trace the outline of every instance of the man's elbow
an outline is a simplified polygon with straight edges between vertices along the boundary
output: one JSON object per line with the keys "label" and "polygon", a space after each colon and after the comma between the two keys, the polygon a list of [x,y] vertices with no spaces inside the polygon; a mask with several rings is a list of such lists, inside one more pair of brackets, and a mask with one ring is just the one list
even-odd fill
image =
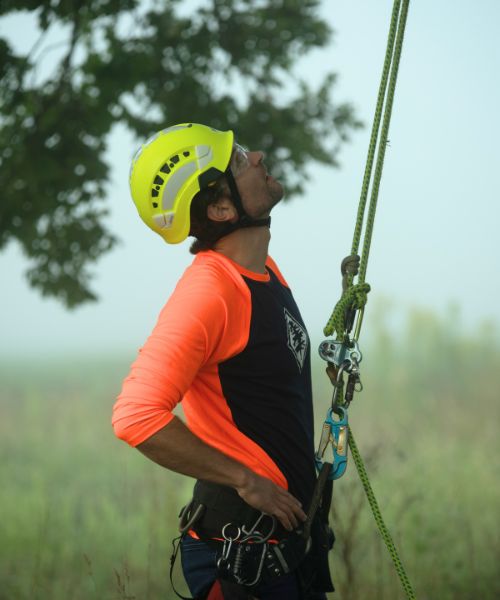
{"label": "man's elbow", "polygon": [[133,443],[134,433],[132,428],[120,419],[117,420],[112,420],[112,425],[115,436],[119,439],[123,441],[132,446],[137,445]]}
{"label": "man's elbow", "polygon": [[143,442],[148,439],[171,421],[175,417],[171,411],[164,409],[159,409],[151,413],[151,410],[145,411],[139,411],[121,416],[119,410],[114,412],[111,423],[116,437],[133,447],[136,447]]}

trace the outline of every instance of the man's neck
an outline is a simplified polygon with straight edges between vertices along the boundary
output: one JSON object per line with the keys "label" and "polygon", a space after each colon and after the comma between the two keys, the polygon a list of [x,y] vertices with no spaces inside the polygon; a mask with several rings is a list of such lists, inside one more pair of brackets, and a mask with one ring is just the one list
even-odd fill
{"label": "man's neck", "polygon": [[268,227],[251,227],[239,229],[228,235],[220,239],[215,245],[214,250],[226,256],[247,270],[259,273],[266,273],[265,265],[268,254],[268,249],[270,238],[270,231]]}

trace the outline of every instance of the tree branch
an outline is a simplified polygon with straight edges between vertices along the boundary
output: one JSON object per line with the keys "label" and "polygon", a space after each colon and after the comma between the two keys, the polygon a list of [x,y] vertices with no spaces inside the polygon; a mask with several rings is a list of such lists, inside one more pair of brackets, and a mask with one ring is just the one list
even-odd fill
{"label": "tree branch", "polygon": [[78,41],[80,30],[80,15],[79,10],[76,10],[71,34],[70,45],[67,53],[64,59],[61,64],[61,70],[59,80],[59,84],[57,90],[59,92],[66,80],[67,76],[71,69],[71,61]]}

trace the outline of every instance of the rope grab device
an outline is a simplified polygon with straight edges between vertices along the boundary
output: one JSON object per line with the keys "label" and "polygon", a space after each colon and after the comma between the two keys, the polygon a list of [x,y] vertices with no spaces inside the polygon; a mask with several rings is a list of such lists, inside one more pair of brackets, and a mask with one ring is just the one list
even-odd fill
{"label": "rope grab device", "polygon": [[[331,484],[345,473],[347,466],[347,446],[349,448],[380,532],[389,551],[407,598],[412,600],[416,598],[390,534],[384,522],[348,421],[348,410],[355,393],[362,390],[360,371],[362,355],[358,342],[368,293],[370,288],[365,279],[386,147],[398,72],[409,5],[409,0],[394,0],[386,52],[378,95],[350,256],[343,259],[341,267],[343,292],[324,329],[324,334],[330,337],[320,344],[319,355],[328,363],[327,372],[334,386],[331,405],[327,413],[315,458],[321,481]],[[370,185],[371,193],[363,240],[361,257],[358,252],[364,225],[365,213]],[[330,463],[323,460],[329,444],[332,450],[333,458]]]}

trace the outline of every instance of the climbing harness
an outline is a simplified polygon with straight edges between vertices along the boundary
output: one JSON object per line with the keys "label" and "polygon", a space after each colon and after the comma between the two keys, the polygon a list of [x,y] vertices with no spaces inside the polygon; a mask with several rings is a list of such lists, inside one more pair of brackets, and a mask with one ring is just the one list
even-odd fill
{"label": "climbing harness", "polygon": [[[348,409],[355,393],[362,390],[359,367],[362,357],[358,343],[367,297],[370,287],[365,280],[378,196],[384,161],[396,83],[409,5],[409,0],[395,0],[393,8],[386,52],[368,153],[350,256],[343,260],[341,267],[343,293],[324,329],[324,335],[336,337],[322,342],[318,353],[329,365],[327,371],[331,378],[334,387],[331,406],[328,410],[316,456],[316,464],[319,471],[327,465],[323,460],[328,444],[332,446],[333,459],[328,477],[331,482],[346,473],[348,445],[378,527],[391,556],[407,598],[414,600],[415,595],[398,554],[391,536],[384,522],[368,478],[367,473],[348,422]],[[371,194],[361,256],[357,256],[363,228],[365,212],[370,184]],[[372,180],[373,165],[376,151],[377,155],[374,175]],[[343,379],[347,373],[347,384]]]}
{"label": "climbing harness", "polygon": [[333,545],[334,537],[328,526],[328,518],[331,496],[327,482],[329,465],[325,463],[325,468],[320,473],[307,514],[307,518],[302,527],[290,532],[284,530],[275,517],[254,509],[242,500],[233,488],[201,480],[196,481],[192,500],[180,511],[179,530],[181,535],[173,541],[174,547],[171,559],[170,580],[175,593],[181,598],[188,600],[175,590],[172,576],[181,538],[191,532],[203,540],[217,552],[217,579],[249,591],[262,582],[267,582],[296,571],[304,591],[312,588],[314,584],[319,584],[322,590],[333,591],[328,564],[328,553]]}

